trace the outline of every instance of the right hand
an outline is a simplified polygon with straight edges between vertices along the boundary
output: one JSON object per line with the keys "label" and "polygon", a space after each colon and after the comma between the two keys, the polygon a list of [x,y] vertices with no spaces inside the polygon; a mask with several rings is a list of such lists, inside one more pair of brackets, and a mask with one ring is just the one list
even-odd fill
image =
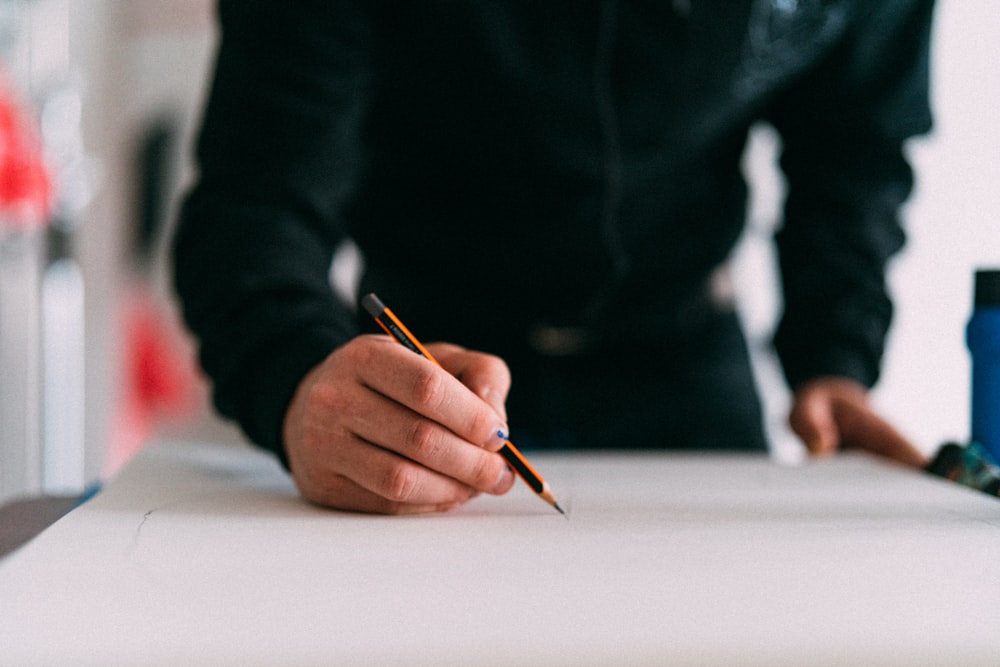
{"label": "right hand", "polygon": [[283,435],[292,475],[301,494],[315,504],[346,510],[395,514],[441,511],[456,507],[483,492],[500,495],[507,492],[514,483],[513,473],[498,453],[508,434],[503,404],[510,385],[509,370],[500,358],[444,343],[426,345],[441,367],[382,335],[363,335],[337,349],[304,377],[296,390],[284,420]]}

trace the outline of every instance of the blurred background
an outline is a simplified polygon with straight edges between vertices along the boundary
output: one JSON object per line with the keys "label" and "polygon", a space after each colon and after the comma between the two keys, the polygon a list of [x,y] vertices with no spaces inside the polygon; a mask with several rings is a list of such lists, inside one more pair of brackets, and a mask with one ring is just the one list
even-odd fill
{"label": "blurred background", "polygon": [[[189,154],[216,42],[212,0],[0,0],[0,500],[43,493],[75,494],[111,475],[145,444],[161,437],[239,441],[239,432],[215,419],[169,291],[165,254],[179,196],[193,177]],[[930,453],[945,439],[966,439],[969,431],[969,363],[963,331],[971,310],[973,271],[978,267],[1000,267],[1000,189],[995,185],[1000,172],[1000,4],[993,0],[939,0],[934,40],[933,95],[937,126],[933,134],[911,146],[918,187],[906,211],[909,245],[890,268],[897,313],[875,402],[920,447]],[[775,138],[765,126],[755,130],[744,163],[753,188],[750,224],[734,258],[739,300],[754,350],[776,456],[789,461],[802,456],[783,423],[788,398],[767,344],[779,306],[770,241],[778,215],[783,184],[773,165]]]}

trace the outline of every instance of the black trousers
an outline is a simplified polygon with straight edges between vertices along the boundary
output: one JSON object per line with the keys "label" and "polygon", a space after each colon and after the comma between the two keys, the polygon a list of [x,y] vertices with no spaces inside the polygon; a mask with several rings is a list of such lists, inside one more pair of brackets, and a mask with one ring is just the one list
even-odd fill
{"label": "black trousers", "polygon": [[767,450],[761,406],[753,376],[747,346],[736,314],[730,311],[717,311],[680,339],[647,340],[640,343],[625,343],[558,357],[530,351],[505,355],[514,378],[507,405],[512,440],[522,449],[670,449],[693,450]]}

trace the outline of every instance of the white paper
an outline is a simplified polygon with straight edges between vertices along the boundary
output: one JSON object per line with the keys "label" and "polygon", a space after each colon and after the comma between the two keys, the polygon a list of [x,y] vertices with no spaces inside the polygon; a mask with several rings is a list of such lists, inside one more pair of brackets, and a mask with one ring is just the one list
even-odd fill
{"label": "white paper", "polygon": [[102,493],[0,564],[0,665],[279,664],[465,665],[754,664],[995,664],[1000,652],[1000,501],[939,479],[855,454],[788,468],[758,456],[654,454],[529,456],[568,512],[565,519],[521,484],[505,497],[482,497],[449,514],[418,517],[374,517],[323,510],[301,501],[285,473],[269,458],[248,448],[172,444],[146,449]]}

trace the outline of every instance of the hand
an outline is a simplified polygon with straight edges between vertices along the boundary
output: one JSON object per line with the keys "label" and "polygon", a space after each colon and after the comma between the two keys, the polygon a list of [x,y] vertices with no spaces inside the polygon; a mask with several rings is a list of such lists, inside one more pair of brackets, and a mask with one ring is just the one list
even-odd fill
{"label": "hand", "polygon": [[300,382],[284,419],[283,435],[292,475],[301,494],[313,503],[345,510],[397,514],[442,511],[460,505],[482,492],[504,494],[514,483],[513,473],[497,452],[505,443],[507,431],[504,403],[511,382],[508,369],[501,359],[448,344],[426,345],[442,368],[382,335],[363,335],[337,349]]}
{"label": "hand", "polygon": [[925,467],[928,459],[892,426],[873,411],[868,402],[868,389],[855,381],[839,377],[821,377],[804,384],[795,391],[789,421],[792,430],[801,438],[809,452],[814,455],[828,455],[840,448],[860,448],[911,466]]}

